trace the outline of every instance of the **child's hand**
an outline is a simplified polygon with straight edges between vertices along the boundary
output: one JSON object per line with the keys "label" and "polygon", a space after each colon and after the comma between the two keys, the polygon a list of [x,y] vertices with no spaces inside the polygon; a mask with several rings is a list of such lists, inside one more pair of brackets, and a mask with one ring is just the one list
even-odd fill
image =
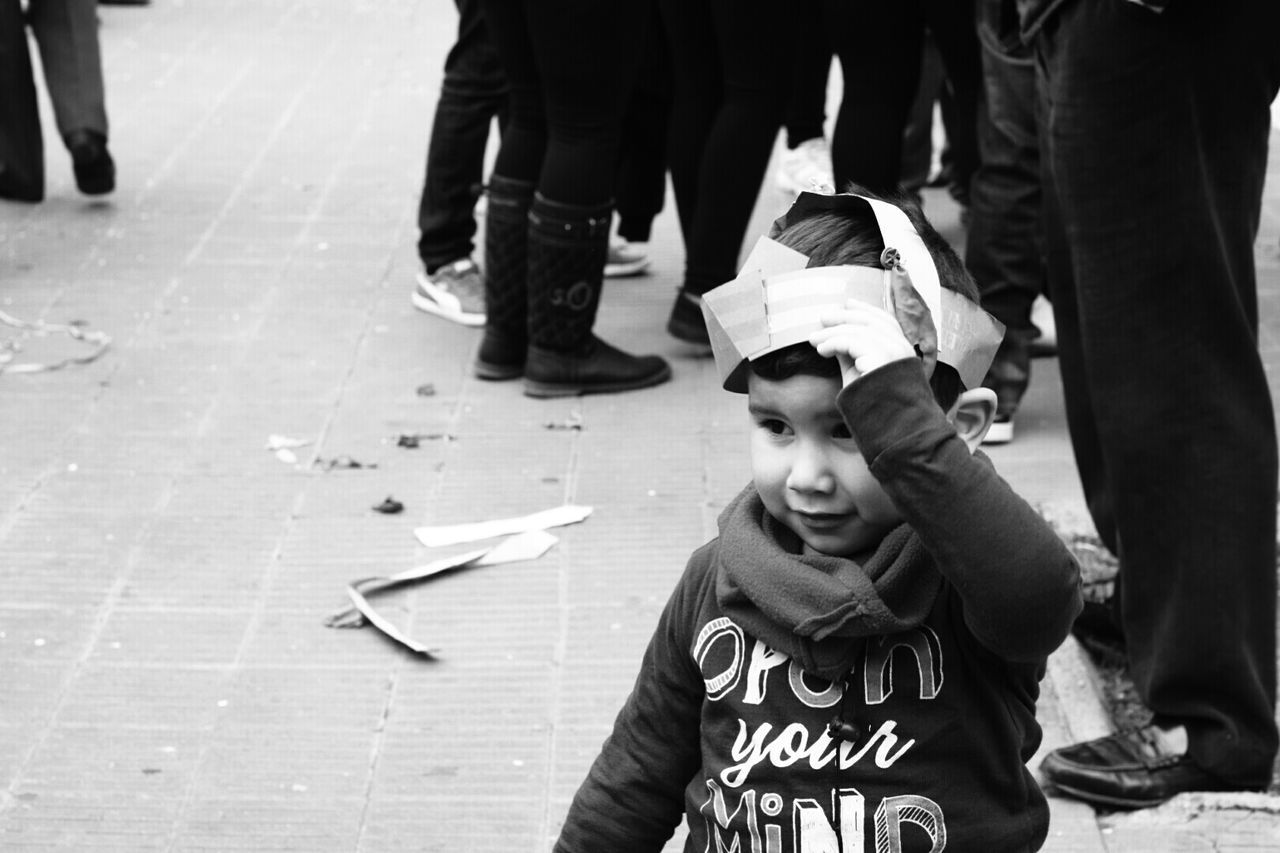
{"label": "child's hand", "polygon": [[827,313],[821,318],[824,328],[812,334],[808,340],[822,356],[829,357],[835,356],[839,362],[843,376],[843,382],[846,387],[863,375],[894,361],[916,357],[916,352],[903,333],[896,319],[886,311],[856,300],[849,300],[844,308]]}

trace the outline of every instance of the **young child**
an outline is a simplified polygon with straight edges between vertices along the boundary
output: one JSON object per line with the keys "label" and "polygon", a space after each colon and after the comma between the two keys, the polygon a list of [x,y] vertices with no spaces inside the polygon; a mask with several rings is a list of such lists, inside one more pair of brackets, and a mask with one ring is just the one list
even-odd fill
{"label": "young child", "polygon": [[1028,851],[1040,848],[1049,827],[1046,800],[1025,765],[1042,737],[1033,713],[1046,658],[1062,641],[1081,606],[1079,569],[1060,539],[975,450],[994,417],[995,397],[979,386],[1001,331],[975,304],[976,290],[957,257],[918,212],[863,195],[804,195],[758,246],[737,279],[706,295],[705,311],[724,387],[747,393],[753,481],[722,511],[718,538],[696,551],[660,619],[632,693],[569,811],[556,851],[660,851],[683,813],[690,831],[685,851],[791,852]]}

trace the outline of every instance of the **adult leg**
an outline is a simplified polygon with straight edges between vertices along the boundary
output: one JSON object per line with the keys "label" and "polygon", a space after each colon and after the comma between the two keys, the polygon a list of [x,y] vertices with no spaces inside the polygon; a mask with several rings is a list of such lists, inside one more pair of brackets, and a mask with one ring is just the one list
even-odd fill
{"label": "adult leg", "polygon": [[922,189],[929,183],[933,162],[934,140],[934,107],[944,93],[945,72],[931,33],[925,31],[922,40],[919,75],[916,93],[909,108],[902,135],[899,188],[920,203]]}
{"label": "adult leg", "polygon": [[948,134],[944,165],[949,176],[949,192],[962,204],[968,204],[971,181],[980,164],[977,134],[977,118],[983,83],[982,63],[976,28],[974,0],[924,0],[922,8],[925,22],[932,33],[945,71],[944,90],[940,99],[942,117]]}
{"label": "adult leg", "polygon": [[834,180],[831,165],[830,145],[825,131],[827,91],[833,53],[823,28],[821,0],[802,0],[792,13],[804,41],[794,53],[790,71],[790,83],[783,123],[785,134],[785,147],[780,153],[774,181],[776,187],[786,193],[793,194],[811,189],[816,185],[831,185]]}
{"label": "adult leg", "polygon": [[486,312],[485,329],[474,369],[479,378],[495,380],[518,378],[523,375],[527,350],[528,262],[527,247],[528,213],[547,146],[547,129],[540,80],[527,27],[524,0],[481,0],[483,19],[508,82],[507,119],[489,185],[489,203],[485,232],[484,267]]}
{"label": "adult leg", "polygon": [[475,221],[474,206],[482,179],[486,146],[493,118],[501,113],[506,103],[506,78],[490,41],[478,0],[455,0],[459,12],[458,37],[445,60],[444,76],[433,122],[418,213],[419,236],[418,253],[428,275],[444,264],[470,257],[474,250]]}
{"label": "adult leg", "polygon": [[27,40],[25,18],[20,0],[0,0],[0,90],[6,94],[0,101],[0,198],[27,201],[40,201],[44,194],[44,174],[43,145],[33,73]]}
{"label": "adult leg", "polygon": [[799,19],[804,41],[803,48],[795,51],[791,67],[791,78],[784,117],[787,148],[794,149],[806,141],[824,136],[827,87],[833,54],[822,25],[821,0],[802,0],[796,6],[795,16]]}
{"label": "adult leg", "polygon": [[613,348],[591,334],[600,298],[609,233],[623,112],[637,72],[641,42],[633,36],[643,25],[646,6],[639,0],[602,4],[594,0],[538,0],[526,13],[530,37],[546,103],[548,145],[529,218],[529,347],[525,370],[525,394],[540,397],[629,390],[664,382],[671,375],[668,365],[656,356],[635,357]]}
{"label": "adult leg", "polygon": [[687,252],[685,290],[700,295],[734,277],[744,236],[783,116],[788,92],[787,80],[776,69],[789,67],[794,48],[787,17],[771,14],[772,4],[757,1],[745,5],[739,0],[712,0],[716,43],[723,63],[724,97],[704,146],[698,186],[699,206]]}
{"label": "adult leg", "polygon": [[672,84],[669,54],[654,0],[644,0],[647,9],[639,71],[623,121],[622,144],[616,181],[616,201],[619,221],[617,231],[620,237],[631,242],[644,243],[649,241],[652,221],[663,208],[666,191],[667,156],[666,149],[672,98]]}
{"label": "adult leg", "polygon": [[96,0],[32,0],[29,11],[30,23],[38,44],[47,87],[54,110],[56,125],[72,158],[77,184],[83,193],[95,195],[110,192],[114,187],[115,167],[107,148],[108,128],[99,38]]}
{"label": "adult leg", "polygon": [[971,184],[971,216],[965,256],[967,265],[980,289],[983,307],[1006,326],[1005,337],[983,384],[998,394],[997,424],[1010,424],[1001,431],[1012,438],[1012,418],[1029,383],[1031,366],[1030,342],[1037,334],[1031,320],[1032,303],[1045,286],[1041,216],[1040,163],[1036,125],[1035,67],[1031,54],[1014,34],[1003,38],[1000,29],[1001,0],[981,0],[979,29],[984,86],[977,125],[981,164]]}
{"label": "adult leg", "polygon": [[770,4],[758,0],[747,4],[730,0],[713,0],[711,7],[715,30],[715,43],[723,66],[724,98],[716,113],[702,151],[697,187],[698,207],[687,238],[685,281],[673,307],[667,330],[684,341],[707,343],[699,302],[703,293],[735,277],[744,236],[783,117],[788,90],[788,79],[775,70],[789,67],[795,46],[790,30],[791,19],[772,13]]}
{"label": "adult leg", "polygon": [[89,130],[108,137],[108,129],[96,7],[96,0],[31,0],[29,16],[38,46],[58,130],[63,137],[77,130]]}
{"label": "adult leg", "polygon": [[919,0],[896,0],[892,2],[848,2],[844,0],[824,0],[824,25],[837,41],[835,47],[841,63],[844,82],[843,96],[832,142],[832,155],[837,187],[843,189],[852,181],[876,193],[894,193],[901,175],[902,133],[919,81],[924,25]]}
{"label": "adult leg", "polygon": [[723,98],[723,73],[708,0],[659,0],[659,12],[671,57],[674,86],[667,151],[679,223],[687,254],[700,200],[698,195],[704,147]]}
{"label": "adult leg", "polygon": [[[1077,0],[1062,7],[1036,39],[1047,110],[1043,132],[1062,231],[1049,237],[1050,267],[1070,428],[1083,483],[1100,532],[1118,552],[1123,585],[1121,614],[1134,683],[1161,725],[1187,727],[1190,760],[1212,778],[1192,780],[1202,786],[1257,787],[1267,784],[1277,747],[1275,720],[1275,534],[1276,442],[1270,396],[1257,349],[1256,287],[1252,248],[1258,225],[1269,129],[1268,107],[1280,84],[1280,68],[1270,43],[1278,14],[1269,4],[1232,4],[1209,15],[1176,6],[1162,17],[1130,4]],[[1061,754],[1044,764],[1056,782],[1065,772]],[[1092,760],[1086,752],[1063,750],[1071,760]]]}

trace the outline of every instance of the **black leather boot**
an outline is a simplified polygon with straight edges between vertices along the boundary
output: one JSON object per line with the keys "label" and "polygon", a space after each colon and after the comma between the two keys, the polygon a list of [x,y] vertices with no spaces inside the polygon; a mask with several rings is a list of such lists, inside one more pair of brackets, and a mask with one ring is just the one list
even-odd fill
{"label": "black leather boot", "polygon": [[479,379],[504,380],[517,378],[523,374],[527,345],[527,237],[529,225],[528,215],[534,191],[534,183],[510,179],[494,174],[489,181],[485,230],[484,265],[486,323],[474,370]]}
{"label": "black leather boot", "polygon": [[670,377],[670,366],[658,356],[634,356],[618,350],[591,334],[598,307],[609,238],[612,204],[588,207],[556,203],[536,193],[529,215],[529,346],[525,368],[525,394],[535,397],[553,397],[632,390],[661,383]]}

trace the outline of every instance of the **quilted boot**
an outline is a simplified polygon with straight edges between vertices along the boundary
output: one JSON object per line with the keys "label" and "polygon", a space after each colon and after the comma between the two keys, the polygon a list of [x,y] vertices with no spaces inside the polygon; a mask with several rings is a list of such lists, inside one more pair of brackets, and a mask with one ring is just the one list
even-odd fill
{"label": "quilted boot", "polygon": [[658,384],[670,378],[670,367],[658,356],[634,356],[618,350],[591,334],[598,308],[609,237],[612,204],[588,207],[556,203],[536,193],[529,215],[529,346],[525,368],[524,394],[534,397],[553,397],[625,391]]}
{"label": "quilted boot", "polygon": [[475,374],[481,379],[502,380],[517,378],[523,373],[527,344],[527,312],[528,298],[526,284],[528,273],[527,252],[528,214],[533,195],[534,183],[506,178],[493,173],[489,181],[485,231],[484,265],[486,324],[474,368]]}

